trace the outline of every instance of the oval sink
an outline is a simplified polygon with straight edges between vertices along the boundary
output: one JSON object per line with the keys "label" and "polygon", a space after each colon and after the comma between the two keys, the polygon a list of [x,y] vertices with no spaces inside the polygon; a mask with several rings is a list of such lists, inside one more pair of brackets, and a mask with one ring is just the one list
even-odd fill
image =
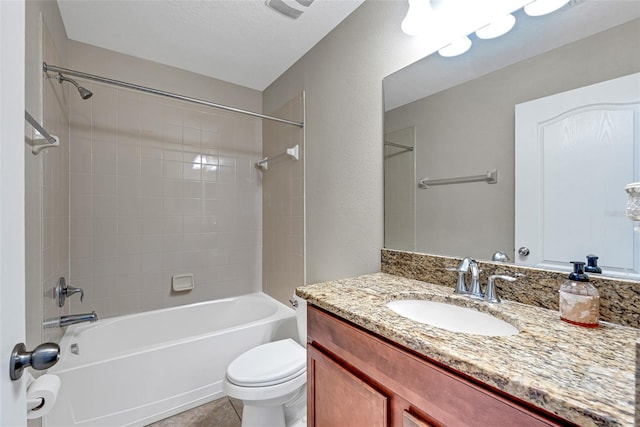
{"label": "oval sink", "polygon": [[400,300],[389,302],[386,307],[402,316],[418,322],[455,332],[488,336],[508,336],[516,334],[520,331],[512,325],[491,315],[468,308],[437,302],[425,300]]}

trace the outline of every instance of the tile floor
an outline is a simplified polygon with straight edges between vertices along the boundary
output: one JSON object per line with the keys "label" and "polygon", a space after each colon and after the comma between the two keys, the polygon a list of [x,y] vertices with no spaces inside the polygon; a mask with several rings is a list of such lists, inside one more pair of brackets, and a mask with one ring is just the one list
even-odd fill
{"label": "tile floor", "polygon": [[225,397],[206,404],[149,425],[148,427],[241,427],[242,401],[240,400]]}

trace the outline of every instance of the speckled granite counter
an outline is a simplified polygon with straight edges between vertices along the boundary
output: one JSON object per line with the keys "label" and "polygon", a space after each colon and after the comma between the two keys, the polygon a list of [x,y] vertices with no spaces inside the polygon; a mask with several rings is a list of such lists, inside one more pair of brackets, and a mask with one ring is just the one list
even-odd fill
{"label": "speckled granite counter", "polygon": [[[580,328],[560,321],[557,312],[509,301],[498,304],[490,304],[453,294],[450,288],[381,273],[309,285],[298,288],[296,293],[311,303],[370,331],[429,357],[496,388],[582,426],[634,426],[636,340],[640,338],[638,329],[603,323],[596,329]],[[393,312],[384,305],[388,302],[399,299],[426,299],[474,308],[491,314],[514,325],[520,332],[516,335],[504,337],[492,337],[456,333],[412,321]]]}

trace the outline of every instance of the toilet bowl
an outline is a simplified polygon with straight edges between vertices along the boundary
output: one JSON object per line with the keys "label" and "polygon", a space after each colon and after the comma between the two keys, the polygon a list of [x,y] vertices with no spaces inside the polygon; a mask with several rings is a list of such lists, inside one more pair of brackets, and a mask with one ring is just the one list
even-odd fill
{"label": "toilet bowl", "polygon": [[255,347],[240,355],[229,364],[223,384],[223,389],[228,396],[243,400],[242,427],[300,427],[306,425],[306,348],[306,301],[294,295],[294,299],[297,303],[296,314],[299,338],[302,345],[290,338],[268,343]]}

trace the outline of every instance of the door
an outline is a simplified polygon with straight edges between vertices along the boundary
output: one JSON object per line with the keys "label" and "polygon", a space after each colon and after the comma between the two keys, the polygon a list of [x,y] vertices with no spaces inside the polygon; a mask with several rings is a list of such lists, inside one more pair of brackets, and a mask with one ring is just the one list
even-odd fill
{"label": "door", "polygon": [[25,267],[24,220],[24,156],[25,148],[24,137],[25,123],[24,114],[25,50],[24,46],[25,34],[25,0],[0,1],[0,348],[0,426],[17,426],[26,425],[26,411],[25,380],[11,381],[8,374],[10,354],[15,344],[25,341],[25,289],[24,271]]}
{"label": "door", "polygon": [[[640,74],[635,74],[516,105],[516,223],[515,236],[516,262],[554,268],[561,267],[569,268],[569,260],[584,261],[587,254],[596,254],[605,273],[640,277],[639,233],[634,233],[634,224],[625,216],[626,198],[625,185],[640,180]],[[529,254],[523,251],[518,254],[518,248],[529,248]]]}

